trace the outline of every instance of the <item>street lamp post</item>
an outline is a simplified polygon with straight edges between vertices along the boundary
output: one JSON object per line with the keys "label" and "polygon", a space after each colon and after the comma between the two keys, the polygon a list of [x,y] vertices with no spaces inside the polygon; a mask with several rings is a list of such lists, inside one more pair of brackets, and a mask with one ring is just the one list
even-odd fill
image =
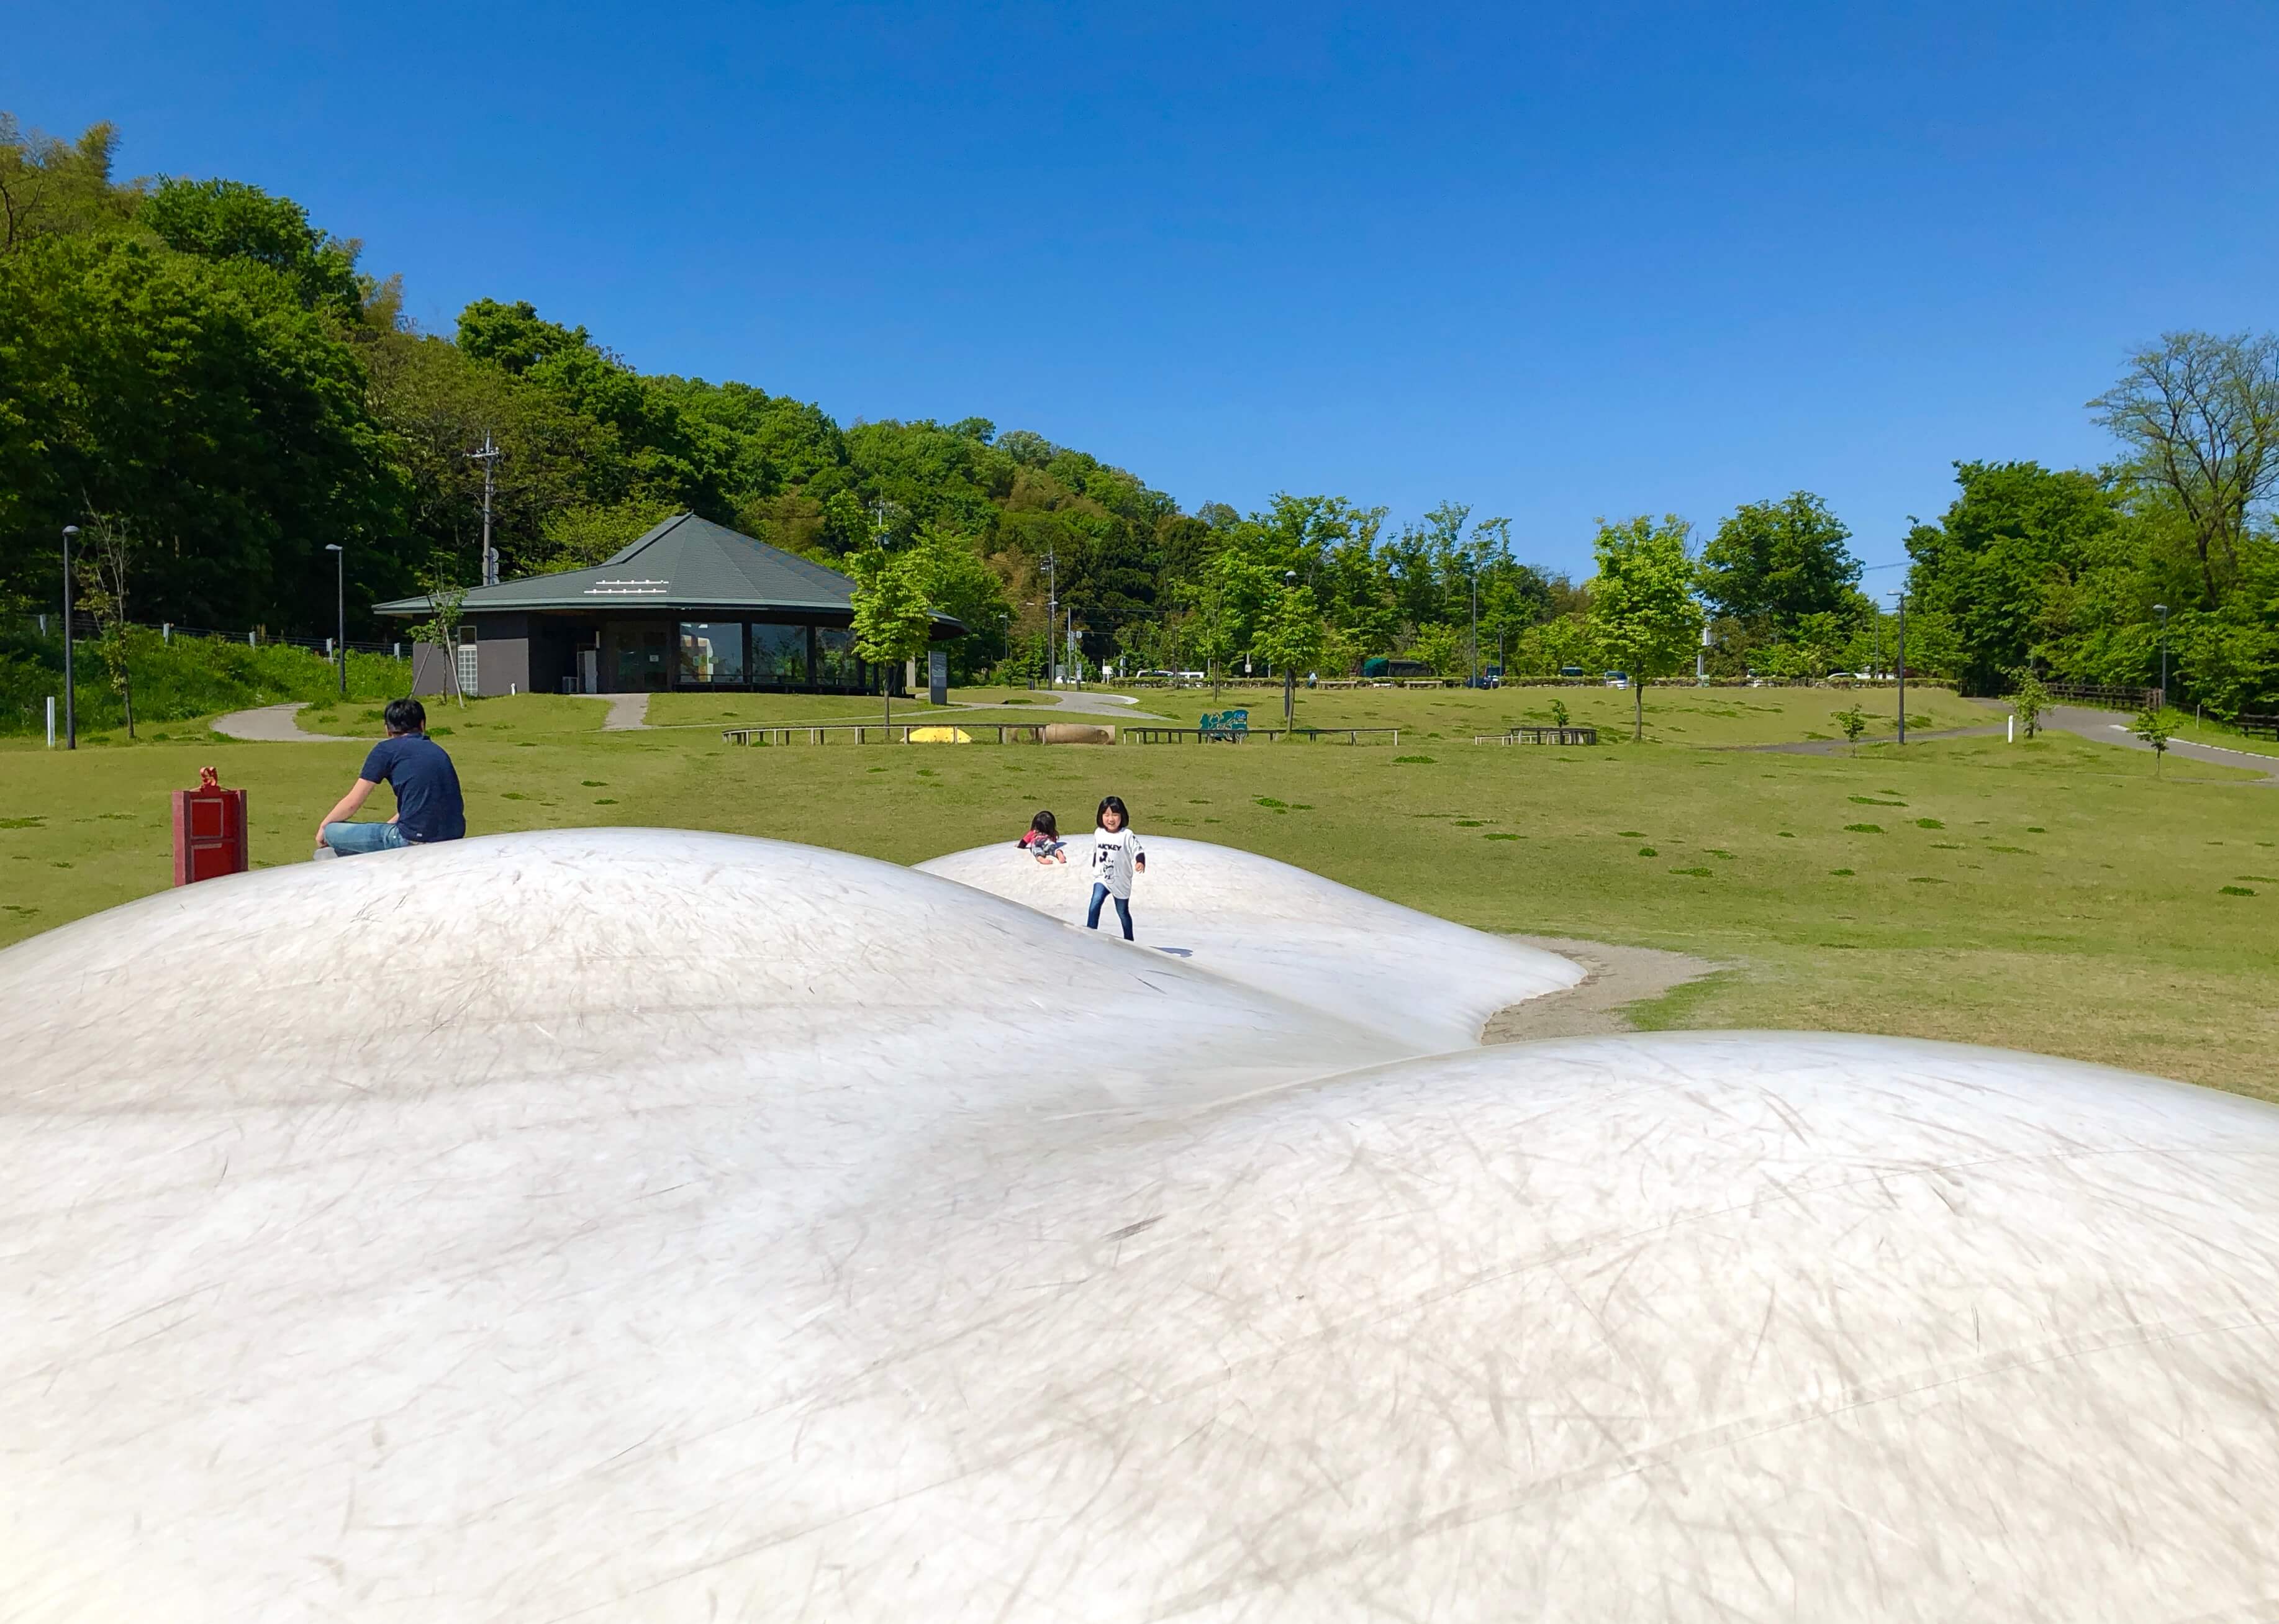
{"label": "street lamp post", "polygon": [[66,749],[76,750],[75,697],[72,619],[73,612],[71,546],[80,533],[78,526],[67,525],[62,528],[63,570],[62,583],[62,628],[64,642],[64,674]]}
{"label": "street lamp post", "polygon": [[1901,590],[1898,596],[1896,639],[1897,648],[1898,742],[1902,747],[1905,743],[1907,726],[1905,702],[1907,667],[1905,654],[1905,591]]}
{"label": "street lamp post", "polygon": [[2154,608],[2160,620],[2160,705],[2164,710],[2168,707],[2168,607],[2164,604],[2155,604]]}
{"label": "street lamp post", "polygon": [[341,544],[326,544],[326,550],[336,555],[336,590],[337,631],[335,650],[339,691],[343,699],[347,695],[345,661],[344,549]]}
{"label": "street lamp post", "polygon": [[[1285,662],[1285,722],[1286,730],[1293,726],[1294,684],[1294,663]],[[1294,589],[1297,578],[1295,570],[1285,569],[1284,584],[1285,595]]]}
{"label": "street lamp post", "polygon": [[1470,580],[1470,621],[1468,687],[1477,688],[1479,684],[1478,662],[1477,608],[1477,562],[1475,558],[1469,572]]}

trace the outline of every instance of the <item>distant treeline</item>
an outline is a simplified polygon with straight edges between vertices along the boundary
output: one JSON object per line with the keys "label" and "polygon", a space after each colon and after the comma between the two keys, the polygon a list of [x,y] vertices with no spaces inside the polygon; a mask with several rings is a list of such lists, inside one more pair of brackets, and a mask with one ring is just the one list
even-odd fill
{"label": "distant treeline", "polygon": [[[1213,503],[1193,511],[1099,458],[984,420],[837,422],[820,408],[740,383],[638,373],[580,327],[546,319],[528,302],[476,300],[445,336],[406,319],[398,281],[363,271],[358,243],[313,226],[297,204],[238,181],[116,181],[111,126],[66,142],[26,133],[0,114],[0,612],[51,606],[63,525],[100,527],[115,569],[104,589],[114,617],[323,635],[334,627],[334,542],[346,548],[351,636],[373,635],[368,604],[477,569],[483,474],[468,453],[497,443],[495,534],[510,576],[598,561],[665,514],[687,509],[833,564],[879,544],[922,552],[934,604],[974,627],[955,655],[961,673],[1032,667],[1046,657],[1047,600],[1070,612],[1087,662],[1224,668],[1278,655],[1336,669],[1373,654],[1404,653],[1454,674],[1500,661],[1515,672],[1597,664],[1609,649],[1582,584],[1515,558],[1508,522],[1449,502],[1408,524],[1342,496],[1281,496],[1247,515]],[[2265,512],[2279,427],[2271,341],[2177,335],[2145,354],[2096,409],[2117,434],[2115,463],[2094,472],[1963,462],[1954,505],[1910,533],[1909,665],[1992,690],[2025,670],[2099,682],[2155,680],[2160,604],[2168,606],[2175,688],[2228,708],[2270,704],[2279,678],[2279,569]],[[1845,526],[1803,492],[1744,506],[1692,543],[1713,670],[1800,675],[1890,666],[1895,641],[1888,596],[1866,596]]]}

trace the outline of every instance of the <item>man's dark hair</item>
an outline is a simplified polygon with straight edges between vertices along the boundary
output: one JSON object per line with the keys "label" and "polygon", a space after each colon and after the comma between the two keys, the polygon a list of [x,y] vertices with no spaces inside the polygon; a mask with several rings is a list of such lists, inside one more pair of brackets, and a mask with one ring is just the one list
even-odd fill
{"label": "man's dark hair", "polygon": [[423,733],[426,724],[425,707],[416,699],[407,697],[392,700],[386,706],[383,714],[385,726],[391,733],[403,735]]}

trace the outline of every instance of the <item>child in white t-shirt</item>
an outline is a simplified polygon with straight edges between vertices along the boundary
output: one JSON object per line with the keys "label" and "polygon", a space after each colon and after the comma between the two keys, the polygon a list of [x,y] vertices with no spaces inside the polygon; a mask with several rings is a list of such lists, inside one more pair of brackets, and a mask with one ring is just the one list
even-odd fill
{"label": "child in white t-shirt", "polygon": [[1147,863],[1137,832],[1131,827],[1128,811],[1120,797],[1110,795],[1099,803],[1090,870],[1093,881],[1087,916],[1087,928],[1098,929],[1102,900],[1112,899],[1126,941],[1134,939],[1129,903],[1135,873],[1143,873]]}

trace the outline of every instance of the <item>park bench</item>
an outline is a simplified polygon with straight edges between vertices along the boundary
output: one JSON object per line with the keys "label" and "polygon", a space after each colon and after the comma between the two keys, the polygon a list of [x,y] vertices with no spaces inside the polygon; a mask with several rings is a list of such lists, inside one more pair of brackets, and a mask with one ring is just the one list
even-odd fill
{"label": "park bench", "polygon": [[1206,712],[1200,718],[1198,730],[1203,739],[1226,742],[1239,742],[1248,732],[1247,708],[1238,708],[1218,712]]}
{"label": "park bench", "polygon": [[2279,715],[2252,715],[2244,714],[2236,718],[2234,725],[2246,736],[2268,736],[2279,743]]}

